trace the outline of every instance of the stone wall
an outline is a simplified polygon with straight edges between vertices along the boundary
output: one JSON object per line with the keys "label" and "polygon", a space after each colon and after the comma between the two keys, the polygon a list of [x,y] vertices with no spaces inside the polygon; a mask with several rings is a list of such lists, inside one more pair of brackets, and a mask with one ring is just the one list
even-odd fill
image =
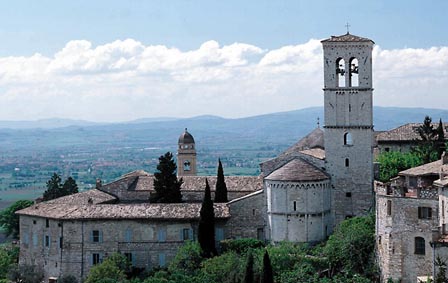
{"label": "stone wall", "polygon": [[331,233],[331,207],[330,180],[311,182],[289,182],[265,180],[266,188],[268,227],[270,237],[270,241],[275,242],[285,241],[302,242],[315,242],[323,240]]}
{"label": "stone wall", "polygon": [[[43,268],[46,280],[50,277],[58,277],[65,274],[72,274],[79,278],[86,278],[93,263],[93,254],[97,254],[102,259],[115,252],[132,254],[132,260],[133,266],[148,269],[168,263],[175,255],[178,249],[184,242],[184,229],[189,239],[197,239],[197,220],[191,221],[172,220],[168,221],[134,220],[113,220],[59,221],[48,219],[48,227],[46,227],[47,219],[37,217],[21,216],[21,236],[20,263],[34,264]],[[215,226],[225,230],[225,222],[219,219]],[[49,236],[50,241],[48,247],[45,242],[45,236]],[[94,238],[92,232],[98,230],[98,237]]]}
{"label": "stone wall", "polygon": [[[376,210],[376,240],[378,255],[378,260],[381,272],[381,277],[384,283],[389,278],[403,282],[417,282],[417,276],[425,276],[432,275],[432,269],[433,251],[430,244],[434,239],[434,230],[438,225],[438,202],[437,198],[428,199],[411,197],[399,197],[377,193],[376,200],[377,205]],[[419,219],[418,211],[420,207],[432,208],[432,217],[429,219]],[[425,254],[417,254],[415,248],[416,237],[420,237],[424,239]]]}
{"label": "stone wall", "polygon": [[265,231],[266,213],[266,203],[263,191],[258,191],[247,196],[229,202],[228,204],[230,211],[231,217],[226,224],[226,238],[257,238],[263,241],[266,237]]}

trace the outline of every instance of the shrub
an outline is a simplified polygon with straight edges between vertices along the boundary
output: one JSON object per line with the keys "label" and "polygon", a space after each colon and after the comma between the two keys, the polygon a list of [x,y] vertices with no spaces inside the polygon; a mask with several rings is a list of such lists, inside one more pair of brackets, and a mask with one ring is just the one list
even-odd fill
{"label": "shrub", "polygon": [[239,254],[244,254],[250,249],[254,249],[261,248],[265,246],[264,242],[253,238],[242,238],[244,239],[229,240],[225,240],[221,241],[221,248],[223,253],[231,251],[233,251]]}

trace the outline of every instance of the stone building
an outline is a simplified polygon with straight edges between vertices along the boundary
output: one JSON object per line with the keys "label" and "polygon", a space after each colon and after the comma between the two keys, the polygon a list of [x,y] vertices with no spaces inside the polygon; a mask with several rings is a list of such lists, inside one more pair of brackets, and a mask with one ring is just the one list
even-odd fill
{"label": "stone building", "polygon": [[193,136],[188,132],[186,128],[184,133],[179,137],[178,144],[177,162],[178,170],[178,176],[194,176],[197,174],[196,157],[196,153],[195,142]]}
{"label": "stone building", "polygon": [[[20,263],[33,264],[44,268],[45,278],[56,277],[66,274],[71,274],[84,279],[92,266],[100,262],[111,253],[119,252],[125,255],[132,264],[133,268],[148,269],[165,266],[173,257],[185,240],[196,240],[201,202],[188,202],[176,204],[166,204],[148,203],[149,190],[138,190],[139,182],[130,182],[128,186],[124,180],[119,187],[113,184],[114,190],[109,190],[108,185],[95,189],[37,204],[18,212],[20,216],[21,245],[20,250]],[[218,203],[214,205],[216,221],[215,230],[217,242],[229,238],[250,237],[264,239],[264,201],[261,189],[242,197],[233,199],[227,203]],[[140,172],[132,174],[133,178],[148,177],[147,173]],[[129,179],[129,174],[123,178]]]}
{"label": "stone building", "polygon": [[448,187],[448,176],[443,172],[448,172],[448,159],[445,155],[439,160],[400,172],[398,176],[386,184],[378,182],[375,183],[376,199],[376,231],[378,258],[382,281],[386,282],[389,278],[403,282],[417,282],[417,277],[426,278],[433,275],[435,268],[434,261],[437,256],[441,256],[442,260],[448,260],[447,238],[445,229],[446,225],[446,207],[447,195],[445,191]]}
{"label": "stone building", "polygon": [[336,225],[345,219],[353,216],[365,214],[373,205],[373,110],[372,57],[373,41],[369,39],[347,34],[340,36],[334,36],[322,41],[324,56],[324,99],[325,129],[324,136],[326,163],[326,172],[331,176],[333,217]]}
{"label": "stone building", "polygon": [[[392,151],[405,152],[409,152],[415,145],[416,140],[420,139],[417,129],[423,124],[421,123],[409,123],[395,128],[388,131],[378,132],[375,137],[376,143],[376,147],[377,153],[387,152]],[[445,135],[445,139],[448,141],[448,123],[443,123],[443,127]],[[437,130],[439,123],[432,123],[433,127]]]}
{"label": "stone building", "polygon": [[[227,238],[251,237],[269,241],[317,242],[325,239],[339,222],[346,218],[363,214],[372,209],[373,202],[372,157],[373,136],[372,113],[372,40],[348,34],[333,37],[322,41],[324,52],[324,78],[325,126],[323,131],[319,127],[275,158],[261,163],[261,176],[227,176],[225,180],[227,184],[229,203],[215,204],[215,213],[217,217],[216,234],[217,241]],[[186,130],[178,140],[178,176],[183,178],[182,192],[183,204],[158,204],[148,203],[153,189],[153,175],[143,171],[130,172],[115,181],[93,190],[35,205],[19,212],[22,238],[20,259],[21,263],[34,263],[44,268],[46,278],[70,274],[85,278],[90,268],[113,251],[121,252],[129,258],[135,268],[151,268],[155,266],[164,266],[174,255],[178,247],[187,239],[196,239],[200,205],[205,187],[205,177],[209,180],[213,195],[216,177],[196,176],[196,146],[193,136]]]}

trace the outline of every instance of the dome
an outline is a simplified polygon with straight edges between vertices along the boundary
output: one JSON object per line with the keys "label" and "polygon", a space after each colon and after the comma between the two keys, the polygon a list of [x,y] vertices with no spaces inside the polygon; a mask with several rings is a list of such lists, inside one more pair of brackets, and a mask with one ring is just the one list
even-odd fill
{"label": "dome", "polygon": [[187,128],[185,128],[185,132],[180,135],[178,143],[181,144],[190,144],[195,143],[193,136],[187,131]]}

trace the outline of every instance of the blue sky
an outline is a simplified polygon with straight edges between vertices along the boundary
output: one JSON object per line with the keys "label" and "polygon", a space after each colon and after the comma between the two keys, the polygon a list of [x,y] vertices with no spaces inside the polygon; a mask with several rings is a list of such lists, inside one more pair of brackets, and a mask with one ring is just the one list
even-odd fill
{"label": "blue sky", "polygon": [[[121,121],[145,117],[168,116],[186,117],[207,114],[237,117],[322,105],[322,85],[320,39],[345,33],[345,24],[349,21],[351,33],[373,39],[378,44],[374,53],[378,63],[375,68],[375,104],[383,106],[419,106],[441,108],[448,104],[445,91],[448,87],[448,35],[448,1],[389,1],[298,1],[96,1],[0,1],[0,103],[6,111],[0,114],[2,120],[29,120],[54,117],[107,121]],[[52,105],[56,102],[61,105],[56,111]]]}
{"label": "blue sky", "polygon": [[224,44],[243,42],[270,49],[286,45],[304,42],[311,38],[321,38],[344,33],[346,21],[350,23],[352,34],[362,34],[372,38],[384,48],[393,48],[410,47],[419,48],[448,45],[448,37],[446,33],[448,26],[448,1],[443,0],[435,1],[408,0],[404,1],[361,1],[357,0],[331,1],[280,1],[213,1],[119,1],[113,0],[79,1],[18,1],[2,1],[0,12],[0,55],[30,55],[36,52],[49,55],[61,48],[69,41],[75,39],[86,39],[97,45],[120,39],[133,38],[147,44],[161,44],[187,50],[196,48],[205,41],[212,39]]}

